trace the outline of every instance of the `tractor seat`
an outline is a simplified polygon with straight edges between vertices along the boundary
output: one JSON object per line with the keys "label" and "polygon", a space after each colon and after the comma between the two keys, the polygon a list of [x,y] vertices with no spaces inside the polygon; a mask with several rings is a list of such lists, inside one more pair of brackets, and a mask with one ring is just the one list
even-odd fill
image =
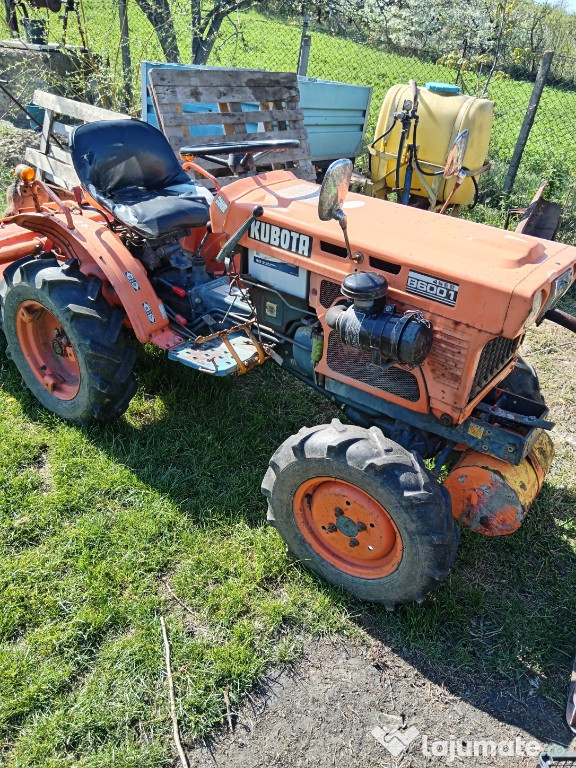
{"label": "tractor seat", "polygon": [[70,146],[73,165],[82,185],[94,200],[126,226],[145,238],[155,240],[192,228],[205,226],[209,217],[209,204],[180,165],[164,134],[152,126],[139,120],[126,119],[93,122],[76,127],[71,135]]}

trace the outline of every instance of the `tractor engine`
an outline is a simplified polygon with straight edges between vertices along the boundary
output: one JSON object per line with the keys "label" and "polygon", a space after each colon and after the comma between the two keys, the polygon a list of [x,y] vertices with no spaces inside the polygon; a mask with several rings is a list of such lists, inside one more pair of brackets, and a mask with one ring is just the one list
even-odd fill
{"label": "tractor engine", "polygon": [[[319,188],[280,170],[259,177],[240,180],[222,190],[211,207],[212,231],[229,235],[246,225],[240,243],[240,279],[257,317],[260,336],[278,363],[341,406],[350,419],[361,426],[377,426],[390,438],[423,456],[447,456],[455,447],[470,451],[460,464],[455,516],[478,531],[492,535],[517,529],[538,489],[553,456],[545,430],[551,428],[544,403],[507,382],[518,361],[518,349],[529,326],[540,321],[573,283],[576,249],[476,224],[353,194],[347,194],[334,214],[323,221],[318,214]],[[476,515],[466,485],[471,465],[483,468],[487,488],[495,477],[492,515]],[[504,466],[525,479],[510,478]],[[490,465],[485,461],[487,454],[496,460]]]}

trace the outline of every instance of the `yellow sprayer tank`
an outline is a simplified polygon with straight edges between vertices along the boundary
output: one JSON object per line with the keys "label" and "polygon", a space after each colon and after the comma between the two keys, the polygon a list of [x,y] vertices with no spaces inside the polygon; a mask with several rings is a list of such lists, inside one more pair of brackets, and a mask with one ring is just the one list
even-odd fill
{"label": "yellow sprayer tank", "polygon": [[[469,130],[469,138],[463,166],[471,171],[481,168],[486,158],[493,119],[494,105],[492,101],[461,94],[458,86],[441,83],[426,83],[426,88],[419,88],[418,111],[419,121],[417,129],[417,154],[420,166],[426,171],[434,171],[444,167],[448,153],[457,135],[465,129]],[[399,120],[385,139],[380,139],[371,150],[371,175],[374,186],[374,197],[386,197],[395,185],[395,171],[402,126]],[[394,123],[394,113],[402,110],[404,101],[412,99],[412,87],[407,84],[398,84],[389,89],[382,104],[374,138],[382,136]],[[426,180],[437,192],[437,203],[445,202],[456,180],[426,176]],[[451,200],[453,204],[470,205],[474,198],[474,186],[471,178],[466,178]],[[425,198],[429,196],[414,168],[410,194]],[[406,159],[406,146],[413,142],[414,121],[403,151],[403,163]],[[400,189],[404,185],[405,163],[400,170]]]}

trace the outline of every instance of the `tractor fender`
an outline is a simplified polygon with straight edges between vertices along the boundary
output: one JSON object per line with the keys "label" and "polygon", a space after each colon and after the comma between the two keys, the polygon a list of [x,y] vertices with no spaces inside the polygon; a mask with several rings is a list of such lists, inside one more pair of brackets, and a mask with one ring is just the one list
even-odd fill
{"label": "tractor fender", "polygon": [[184,340],[168,328],[169,320],[164,306],[154,290],[141,263],[135,259],[114,233],[100,220],[93,220],[87,216],[73,215],[74,228],[69,228],[64,219],[56,215],[35,213],[24,213],[10,217],[10,221],[47,239],[54,249],[66,259],[75,259],[79,262],[81,271],[87,274],[95,274],[111,287],[115,295],[113,300],[106,296],[110,303],[117,303],[122,306],[138,340],[143,343],[151,342],[167,350]]}

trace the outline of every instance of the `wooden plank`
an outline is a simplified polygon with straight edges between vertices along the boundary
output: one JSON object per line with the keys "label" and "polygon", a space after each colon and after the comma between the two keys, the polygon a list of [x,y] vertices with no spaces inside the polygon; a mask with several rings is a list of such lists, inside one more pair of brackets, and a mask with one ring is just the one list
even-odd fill
{"label": "wooden plank", "polygon": [[54,183],[69,189],[80,184],[79,180],[72,166],[64,163],[54,158],[51,158],[32,148],[27,148],[25,154],[26,161],[51,177]]}
{"label": "wooden plank", "polygon": [[54,112],[50,109],[46,109],[45,112],[40,143],[40,151],[45,154],[47,152],[50,141],[50,136],[53,130],[54,116]]}
{"label": "wooden plank", "polygon": [[[315,180],[315,172],[310,159],[310,149],[304,122],[304,115],[299,106],[299,94],[297,76],[293,73],[274,73],[257,70],[229,70],[225,69],[191,70],[166,68],[150,70],[150,94],[159,121],[175,153],[183,146],[219,144],[228,139],[239,142],[286,139],[298,139],[301,146],[297,149],[266,155],[257,166],[272,168],[298,165],[298,177]],[[217,105],[218,112],[197,113],[183,111],[186,104],[206,104]],[[199,160],[200,164],[221,174],[222,170],[204,160]],[[259,104],[259,109],[252,111],[242,110],[242,104]],[[215,135],[208,130],[219,125],[223,131]],[[252,130],[254,124],[263,130]],[[207,128],[207,133],[203,135],[202,126]],[[198,129],[190,135],[191,127]]]}
{"label": "wooden plank", "polygon": [[76,101],[40,90],[35,90],[33,97],[34,103],[45,108],[50,109],[58,113],[87,122],[100,120],[123,119],[132,119],[127,115],[96,107],[86,103]]}
{"label": "wooden plank", "polygon": [[165,111],[162,117],[163,124],[167,127],[178,125],[208,126],[228,124],[257,123],[268,121],[276,122],[281,121],[288,123],[294,121],[302,121],[303,115],[302,110],[280,110],[245,111],[240,114],[233,112],[214,112],[196,113],[183,111],[178,113]]}
{"label": "wooden plank", "polygon": [[224,67],[220,68],[192,69],[168,68],[151,68],[150,73],[150,80],[159,85],[169,83],[178,86],[185,86],[191,83],[197,84],[204,89],[214,85],[227,87],[233,90],[238,87],[267,87],[271,84],[275,84],[280,87],[289,88],[297,87],[297,74],[290,72],[273,72],[265,70],[251,69],[232,69]]}
{"label": "wooden plank", "polygon": [[[300,141],[302,146],[305,144],[308,148],[308,138],[305,130],[299,129],[280,132],[265,132],[234,134],[233,138],[235,142],[240,142],[251,141],[256,142],[267,140],[295,139]],[[169,141],[172,147],[177,150],[183,146],[218,145],[230,141],[228,136],[209,134],[205,136],[182,136],[177,133],[169,137]]]}
{"label": "wooden plank", "polygon": [[275,86],[252,88],[246,88],[240,87],[232,89],[226,86],[215,86],[208,88],[202,88],[196,85],[180,86],[169,85],[158,86],[151,80],[151,85],[155,88],[159,104],[214,103],[228,102],[233,100],[243,103],[260,102],[268,100],[275,101],[283,101],[293,98],[298,95],[297,88],[287,89]]}
{"label": "wooden plank", "polygon": [[56,145],[50,147],[48,152],[44,154],[57,160],[72,166],[71,154],[69,150],[65,148],[61,148]]}
{"label": "wooden plank", "polygon": [[[233,113],[242,115],[242,105],[238,102],[218,103],[218,109],[219,113]],[[232,125],[228,124],[223,124],[224,135],[228,136],[236,133],[237,124]],[[242,126],[246,126],[244,122]]]}
{"label": "wooden plank", "polygon": [[[246,76],[247,72],[238,70],[224,70],[216,72],[208,70],[152,69],[149,75],[151,84],[157,92],[159,101],[163,103],[169,102],[190,103],[212,103],[228,101],[273,101],[278,99],[299,98],[299,93],[297,77],[294,73],[275,73],[254,70],[251,77]],[[190,98],[180,98],[185,94]]]}

